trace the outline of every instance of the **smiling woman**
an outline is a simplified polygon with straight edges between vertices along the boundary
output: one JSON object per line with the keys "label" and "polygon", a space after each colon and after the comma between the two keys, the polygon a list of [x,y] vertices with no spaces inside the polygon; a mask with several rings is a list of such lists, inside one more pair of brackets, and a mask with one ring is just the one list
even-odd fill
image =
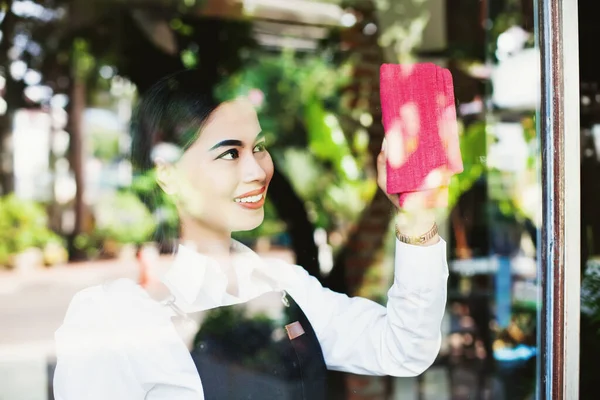
{"label": "smiling woman", "polygon": [[[273,174],[273,164],[264,144],[264,139],[259,138],[260,128],[256,114],[251,104],[243,99],[237,99],[217,106],[211,115],[197,127],[197,131],[201,131],[194,143],[186,149],[181,158],[175,163],[168,163],[159,158],[155,159],[158,183],[166,193],[176,194],[175,200],[181,220],[182,239],[194,241],[197,246],[204,246],[208,240],[215,243],[229,242],[231,232],[255,229],[264,219],[263,206],[267,188]],[[199,236],[203,239],[197,244]]]}
{"label": "smiling woman", "polygon": [[[213,245],[230,241],[231,232],[251,230],[257,227],[264,218],[264,203],[269,182],[273,174],[273,164],[266,147],[256,113],[249,100],[240,98],[218,104],[201,90],[201,78],[192,71],[185,71],[167,77],[158,82],[142,100],[136,113],[133,133],[134,143],[132,155],[134,163],[141,171],[156,168],[157,183],[174,200],[180,219],[182,239],[193,242],[203,250],[209,242]],[[177,159],[166,159],[151,151],[156,145],[165,141],[171,142],[184,151]]]}
{"label": "smiling woman", "polygon": [[[57,332],[57,365],[54,378],[56,400],[89,399],[298,399],[323,400],[327,398],[326,369],[373,375],[415,376],[425,371],[436,358],[441,342],[440,327],[445,305],[448,270],[445,255],[445,242],[439,238],[435,224],[427,218],[409,219],[415,222],[409,232],[422,233],[427,240],[413,241],[407,234],[406,226],[397,221],[395,280],[386,307],[362,298],[352,298],[326,289],[300,266],[277,260],[266,260],[230,237],[232,232],[254,229],[264,220],[264,203],[274,170],[255,111],[249,99],[239,98],[217,104],[199,88],[197,75],[192,70],[172,75],[158,82],[142,99],[134,120],[133,160],[138,170],[155,170],[156,181],[178,209],[181,244],[161,284],[167,298],[155,299],[132,281],[124,279],[83,290],[73,298],[62,327]],[[193,343],[184,342],[173,322],[190,318],[203,321]],[[382,149],[378,165],[380,186],[385,191],[385,162],[388,154]],[[389,195],[393,204],[398,205],[398,197]]]}

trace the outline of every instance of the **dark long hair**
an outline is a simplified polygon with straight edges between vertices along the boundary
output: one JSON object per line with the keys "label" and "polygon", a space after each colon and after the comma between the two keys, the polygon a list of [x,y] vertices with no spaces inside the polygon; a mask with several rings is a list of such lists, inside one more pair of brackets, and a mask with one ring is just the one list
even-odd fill
{"label": "dark long hair", "polygon": [[153,151],[159,143],[171,143],[183,152],[189,148],[198,137],[203,126],[218,105],[210,90],[211,85],[204,81],[198,70],[186,70],[166,76],[153,85],[147,92],[143,93],[132,117],[131,130],[132,142],[131,157],[134,173],[134,190],[159,220],[155,238],[163,251],[169,251],[179,234],[179,223],[173,203],[155,181]]}

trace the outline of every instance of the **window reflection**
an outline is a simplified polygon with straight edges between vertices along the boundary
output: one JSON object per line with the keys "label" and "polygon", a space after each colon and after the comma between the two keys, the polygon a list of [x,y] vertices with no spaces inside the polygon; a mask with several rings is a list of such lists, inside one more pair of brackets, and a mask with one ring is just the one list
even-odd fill
{"label": "window reflection", "polygon": [[[539,98],[539,57],[533,43],[533,1],[480,2],[451,0],[350,2],[297,0],[280,2],[264,1],[183,1],[175,7],[118,5],[121,16],[111,17],[114,4],[100,1],[97,15],[88,19],[84,10],[16,1],[3,19],[4,55],[0,117],[2,152],[0,215],[0,265],[7,266],[2,271],[0,318],[5,328],[0,334],[0,367],[0,398],[51,398],[55,356],[52,336],[62,321],[69,299],[82,288],[125,276],[151,288],[171,260],[169,253],[179,236],[176,212],[163,197],[149,198],[156,176],[136,176],[129,155],[131,114],[141,95],[161,77],[184,68],[202,68],[207,90],[222,98],[244,93],[255,106],[275,164],[272,195],[265,205],[265,224],[235,237],[261,254],[297,263],[333,290],[363,296],[385,305],[393,274],[393,238],[386,210],[388,199],[376,190],[374,165],[383,135],[378,90],[378,66],[385,62],[431,61],[450,69],[454,79],[464,171],[452,180],[448,208],[439,224],[441,236],[447,240],[450,272],[442,349],[434,365],[418,378],[368,377],[330,373],[332,396],[349,397],[393,394],[407,399],[530,398],[535,388],[537,278],[535,270],[540,210],[539,150],[535,114]],[[272,328],[268,319],[248,322],[248,331],[238,332],[251,348],[247,361],[269,368],[272,354],[260,354],[251,338]],[[592,163],[597,152],[597,125],[592,120],[582,134],[583,163]],[[598,102],[597,87],[592,83],[582,86],[582,107],[592,110]],[[188,326],[189,347],[198,348],[209,325],[196,324],[196,333]],[[176,158],[178,150],[165,146],[161,157]],[[71,21],[81,21],[80,28],[69,27]],[[156,232],[166,240],[154,242]]]}

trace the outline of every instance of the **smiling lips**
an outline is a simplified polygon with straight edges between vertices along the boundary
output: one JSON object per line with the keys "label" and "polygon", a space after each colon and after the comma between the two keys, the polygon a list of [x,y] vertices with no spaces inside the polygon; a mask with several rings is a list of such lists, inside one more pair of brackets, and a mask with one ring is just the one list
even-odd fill
{"label": "smiling lips", "polygon": [[259,189],[249,192],[248,192],[240,196],[235,198],[234,201],[241,206],[248,209],[257,209],[261,208],[264,204],[265,200],[265,196],[266,186]]}

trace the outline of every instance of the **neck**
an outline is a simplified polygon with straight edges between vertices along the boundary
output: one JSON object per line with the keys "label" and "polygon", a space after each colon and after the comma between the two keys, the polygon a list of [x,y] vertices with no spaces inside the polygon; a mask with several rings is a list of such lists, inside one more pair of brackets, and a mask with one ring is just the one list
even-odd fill
{"label": "neck", "polygon": [[181,239],[183,243],[192,244],[195,250],[203,254],[212,256],[218,258],[230,256],[231,242],[231,233],[220,231],[206,225],[201,222],[191,218],[182,218],[181,223]]}
{"label": "neck", "polygon": [[184,243],[191,243],[196,251],[213,258],[218,261],[220,266],[227,276],[228,280],[226,291],[233,296],[239,296],[239,291],[237,277],[233,268],[231,256],[231,232],[225,232],[217,230],[197,220],[190,218],[181,218],[181,238]]}

